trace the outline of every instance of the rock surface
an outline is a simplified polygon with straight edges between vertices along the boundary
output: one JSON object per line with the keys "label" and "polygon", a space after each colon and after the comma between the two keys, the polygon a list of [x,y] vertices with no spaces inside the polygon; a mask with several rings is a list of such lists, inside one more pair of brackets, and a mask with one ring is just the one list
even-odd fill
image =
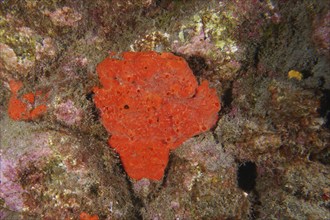
{"label": "rock surface", "polygon": [[[109,0],[81,1],[57,0],[21,1],[8,0],[0,2],[0,146],[1,150],[0,219],[79,219],[79,216],[103,219],[318,219],[329,219],[330,113],[329,23],[330,7],[327,0],[307,1],[209,0],[176,1],[172,0]],[[169,159],[162,179],[157,181],[144,178],[135,180],[128,177],[118,154],[108,146],[109,133],[103,126],[100,112],[94,103],[95,95],[92,89],[100,86],[96,66],[111,53],[151,51],[162,53],[172,53],[186,61],[196,78],[196,85],[208,80],[210,88],[215,89],[221,100],[221,110],[218,114],[218,120],[210,131],[190,138],[169,154]],[[21,82],[23,86],[15,94],[15,100],[29,112],[44,104],[48,111],[37,117],[12,119],[8,113],[12,92],[9,85],[12,80]],[[37,90],[48,97],[44,100],[36,94]],[[187,122],[183,128],[191,128]]]}

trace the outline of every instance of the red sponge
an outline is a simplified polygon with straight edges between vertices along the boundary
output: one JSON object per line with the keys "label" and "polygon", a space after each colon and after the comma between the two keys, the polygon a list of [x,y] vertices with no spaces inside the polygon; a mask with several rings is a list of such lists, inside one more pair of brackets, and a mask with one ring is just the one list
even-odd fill
{"label": "red sponge", "polygon": [[94,89],[95,96],[94,101],[97,107],[101,112],[102,123],[110,134],[109,143],[120,155],[124,167],[128,175],[134,179],[148,178],[159,181],[163,176],[168,160],[170,149],[174,149],[183,143],[186,139],[210,129],[217,122],[217,114],[220,109],[220,102],[214,89],[209,88],[207,81],[203,81],[199,87],[195,77],[184,59],[169,53],[143,52],[125,52],[120,59],[114,58],[106,58],[96,67],[102,87]]}

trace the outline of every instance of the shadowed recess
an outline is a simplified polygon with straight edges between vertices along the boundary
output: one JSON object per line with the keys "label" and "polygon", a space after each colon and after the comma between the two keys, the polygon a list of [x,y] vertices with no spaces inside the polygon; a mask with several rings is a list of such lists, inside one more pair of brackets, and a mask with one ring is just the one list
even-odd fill
{"label": "shadowed recess", "polygon": [[256,167],[255,163],[251,162],[244,162],[246,163],[241,163],[238,168],[237,175],[237,180],[239,188],[240,188],[246,192],[248,192],[252,191],[255,187],[256,183],[256,179],[257,175]]}

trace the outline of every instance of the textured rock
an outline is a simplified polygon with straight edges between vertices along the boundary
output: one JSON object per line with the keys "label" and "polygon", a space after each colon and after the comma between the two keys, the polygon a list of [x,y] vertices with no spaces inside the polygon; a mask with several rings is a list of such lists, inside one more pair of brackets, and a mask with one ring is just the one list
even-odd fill
{"label": "textured rock", "polygon": [[[309,1],[209,0],[178,1],[168,0],[98,0],[94,1],[50,0],[7,0],[0,3],[0,146],[1,154],[0,219],[24,219],[28,220],[79,219],[80,213],[88,213],[87,217],[99,216],[99,220],[112,219],[279,219],[329,219],[329,191],[330,131],[329,16],[330,6],[327,0]],[[184,57],[199,82],[207,80],[220,96],[222,109],[215,129],[191,138],[170,153],[169,162],[161,182],[143,178],[137,181],[126,177],[118,156],[107,146],[108,134],[102,125],[99,112],[93,101],[92,88],[98,85],[99,81],[95,68],[111,51],[149,51],[170,52]],[[15,121],[8,116],[8,107],[12,94],[8,85],[11,80],[21,81],[24,85],[17,93],[16,101],[30,112],[41,103],[30,103],[38,98],[35,91],[39,90],[49,92],[46,114],[36,120]],[[289,70],[300,72],[290,80]]]}
{"label": "textured rock", "polygon": [[[41,129],[39,125],[20,121],[13,121],[5,115],[0,122],[1,132],[0,144],[1,148],[0,191],[0,199],[3,207],[0,211],[0,218],[5,219],[77,219],[82,212],[94,213],[100,216],[108,216],[115,219],[132,219],[133,208],[124,176],[115,164],[119,162],[104,144],[90,138],[85,139],[63,131]],[[121,189],[116,189],[119,185],[124,187]]]}

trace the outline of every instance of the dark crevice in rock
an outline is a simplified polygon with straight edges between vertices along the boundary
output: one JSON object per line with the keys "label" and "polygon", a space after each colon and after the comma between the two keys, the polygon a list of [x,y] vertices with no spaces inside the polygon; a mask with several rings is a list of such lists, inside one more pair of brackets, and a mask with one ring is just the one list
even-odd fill
{"label": "dark crevice in rock", "polygon": [[220,143],[218,134],[217,133],[216,131],[215,133],[216,126],[215,128],[211,130],[212,134],[213,137],[216,144],[219,144]]}
{"label": "dark crevice in rock", "polygon": [[326,122],[324,125],[326,128],[330,129],[330,90],[324,90],[323,92],[323,96],[321,98],[320,103],[320,107],[318,111],[321,116],[325,118]]}
{"label": "dark crevice in rock", "polygon": [[145,205],[143,201],[138,197],[136,195],[133,189],[133,185],[131,181],[125,171],[124,168],[120,162],[120,165],[118,166],[121,171],[121,173],[125,173],[126,179],[125,177],[128,187],[129,195],[131,199],[132,203],[133,204],[134,204],[133,214],[137,220],[142,220],[143,218],[142,214],[141,213],[141,209],[146,206]]}
{"label": "dark crevice in rock", "polygon": [[248,161],[243,163],[239,163],[237,171],[237,179],[238,187],[247,193],[248,193],[248,198],[250,202],[251,206],[250,211],[249,220],[253,220],[258,219],[259,215],[258,208],[256,207],[261,205],[260,203],[259,194],[256,190],[256,189],[257,168],[255,163],[250,161]]}
{"label": "dark crevice in rock", "polygon": [[221,100],[222,102],[222,110],[223,108],[224,112],[226,112],[230,111],[231,106],[233,99],[233,83],[231,82],[228,88],[224,90]]}
{"label": "dark crevice in rock", "polygon": [[198,77],[202,76],[203,72],[207,69],[208,66],[206,62],[205,58],[204,58],[200,56],[195,55],[187,58],[187,61],[189,66],[192,70],[195,76]]}
{"label": "dark crevice in rock", "polygon": [[169,171],[173,163],[174,157],[174,156],[175,155],[171,154],[170,153],[168,163],[165,169],[164,174],[164,175],[161,186],[163,188],[165,185],[168,179],[168,177]]}
{"label": "dark crevice in rock", "polygon": [[253,162],[248,161],[248,162],[243,163],[239,164],[237,172],[237,180],[239,188],[240,188],[246,192],[250,192],[255,188],[257,175],[256,166],[257,165]]}
{"label": "dark crevice in rock", "polygon": [[325,165],[330,165],[330,149],[328,148],[326,148],[321,151],[317,153],[314,153],[309,156],[309,160],[319,162]]}
{"label": "dark crevice in rock", "polygon": [[94,92],[90,92],[86,94],[86,99],[91,103],[92,107],[91,109],[92,119],[94,122],[98,121],[100,117],[100,113],[98,109],[96,107],[93,100],[94,94]]}

